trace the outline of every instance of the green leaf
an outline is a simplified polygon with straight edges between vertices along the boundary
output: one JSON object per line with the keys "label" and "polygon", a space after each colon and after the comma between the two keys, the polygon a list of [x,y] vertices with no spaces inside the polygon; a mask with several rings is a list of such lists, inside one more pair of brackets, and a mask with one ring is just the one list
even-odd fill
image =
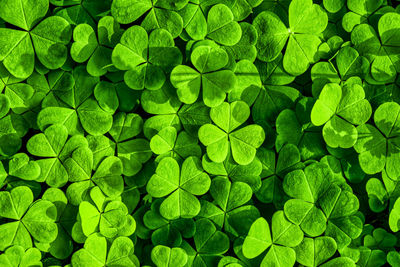
{"label": "green leaf", "polygon": [[176,266],[180,267],[185,265],[187,261],[187,255],[184,249],[176,247],[172,248],[160,245],[155,247],[154,247],[151,252],[151,256],[152,260],[157,267],[172,266]]}

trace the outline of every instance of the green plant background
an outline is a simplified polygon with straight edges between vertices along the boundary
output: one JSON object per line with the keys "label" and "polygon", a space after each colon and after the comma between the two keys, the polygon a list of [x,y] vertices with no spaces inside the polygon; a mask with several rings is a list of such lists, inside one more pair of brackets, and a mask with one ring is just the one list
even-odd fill
{"label": "green plant background", "polygon": [[400,5],[394,0],[0,0],[0,266],[107,266],[208,267],[289,266],[359,267],[400,266],[400,28]]}

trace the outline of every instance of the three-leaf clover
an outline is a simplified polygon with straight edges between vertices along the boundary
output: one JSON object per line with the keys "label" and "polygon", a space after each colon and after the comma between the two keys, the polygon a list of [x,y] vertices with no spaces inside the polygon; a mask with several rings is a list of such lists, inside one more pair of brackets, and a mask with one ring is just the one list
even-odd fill
{"label": "three-leaf clover", "polygon": [[179,98],[183,103],[190,104],[194,103],[198,98],[200,93],[200,89],[202,89],[202,97],[205,104],[210,107],[215,107],[221,104],[226,97],[226,93],[232,90],[236,82],[236,78],[233,71],[227,69],[223,69],[228,63],[228,55],[225,50],[219,47],[209,46],[199,46],[192,51],[190,58],[195,69],[185,65],[180,65],[174,68],[171,73],[171,82],[177,89],[177,94]]}
{"label": "three-leaf clover", "polygon": [[355,27],[351,34],[351,40],[360,54],[365,56],[371,63],[371,74],[374,79],[379,82],[386,82],[395,78],[400,69],[400,65],[397,56],[400,50],[400,41],[397,35],[400,28],[400,14],[391,12],[384,15],[379,19],[378,28],[379,36],[371,25],[367,24],[362,24]]}
{"label": "three-leaf clover", "polygon": [[180,218],[191,218],[197,215],[200,211],[200,202],[194,195],[203,195],[208,191],[211,183],[209,176],[202,170],[200,158],[190,157],[183,162],[181,169],[175,159],[169,157],[161,160],[158,165],[155,173],[150,179],[146,188],[150,195],[158,198],[168,196],[163,202],[160,207],[160,211],[161,215],[170,220]]}
{"label": "three-leaf clover", "polygon": [[76,148],[87,146],[87,140],[82,136],[77,135],[68,139],[68,131],[65,126],[57,124],[49,127],[42,133],[36,134],[29,139],[27,143],[27,149],[29,153],[35,156],[43,158],[36,161],[39,165],[41,170],[39,181],[46,181],[47,184],[53,187],[62,187],[68,182],[68,173],[63,165],[65,161]]}
{"label": "three-leaf clover", "polygon": [[400,175],[400,170],[397,162],[400,155],[399,142],[398,136],[400,129],[399,125],[400,121],[398,115],[400,112],[400,105],[394,102],[386,102],[378,107],[375,111],[374,116],[375,127],[369,124],[360,125],[357,128],[359,138],[353,148],[359,153],[359,159],[360,165],[363,171],[368,174],[374,174],[380,172],[385,169],[389,177],[397,180]]}
{"label": "three-leaf clover", "polygon": [[6,191],[0,192],[0,216],[9,219],[10,221],[1,225],[0,226],[0,250],[4,251],[8,247],[12,245],[18,245],[26,249],[32,247],[32,236],[34,240],[47,243],[54,241],[57,237],[58,232],[56,222],[57,210],[54,204],[46,200],[38,200],[34,202],[34,197],[31,189],[26,186],[14,187],[10,192]]}
{"label": "three-leaf clover", "polygon": [[313,0],[292,0],[289,6],[289,28],[287,28],[278,15],[269,11],[262,12],[254,19],[253,24],[257,29],[259,36],[258,41],[256,46],[258,51],[258,58],[263,61],[270,62],[277,58],[284,47],[288,39],[289,39],[283,59],[283,65],[286,71],[291,74],[296,76],[305,72],[308,68],[310,64],[318,61],[318,47],[322,43],[318,35],[324,31],[328,23],[328,17],[324,10],[317,4],[313,4]]}
{"label": "three-leaf clover", "polygon": [[74,42],[71,47],[71,56],[74,61],[81,63],[88,61],[86,68],[88,73],[93,76],[102,76],[106,74],[112,64],[111,57],[113,47],[117,44],[122,33],[117,22],[115,21],[113,17],[107,16],[101,19],[98,23],[97,34],[97,39],[95,32],[91,26],[87,24],[80,24],[74,28],[73,36]]}
{"label": "three-leaf clover", "polygon": [[136,267],[140,265],[137,258],[134,254],[134,245],[131,239],[127,237],[118,237],[112,242],[111,246],[108,246],[106,238],[96,233],[89,236],[86,240],[83,248],[79,250],[72,255],[71,262],[73,266],[91,266],[95,267],[108,266],[119,266]]}
{"label": "three-leaf clover", "polygon": [[35,62],[35,55],[44,66],[49,69],[55,69],[59,68],[66,62],[67,56],[67,45],[70,41],[72,32],[70,24],[66,20],[61,17],[55,16],[51,16],[41,21],[48,11],[49,5],[49,0],[27,1],[4,0],[0,12],[0,18],[20,29],[17,30],[8,28],[1,28],[0,61],[2,61],[7,70],[14,76],[20,78],[27,78],[33,73]]}
{"label": "three-leaf clover", "polygon": [[210,117],[215,124],[204,124],[199,130],[198,134],[200,142],[207,147],[207,154],[210,159],[218,163],[225,161],[230,149],[233,159],[239,164],[246,165],[252,162],[256,154],[256,150],[264,142],[265,134],[261,126],[254,124],[248,125],[237,130],[236,129],[246,121],[250,115],[250,110],[247,104],[242,101],[236,101],[232,103],[223,102],[220,106],[211,108]]}
{"label": "three-leaf clover", "polygon": [[334,83],[330,83],[325,85],[320,94],[318,99],[315,103],[311,112],[311,121],[314,125],[319,126],[324,125],[322,132],[325,142],[331,147],[335,147],[350,148],[356,143],[358,135],[354,125],[361,125],[368,121],[372,113],[372,109],[370,104],[365,98],[365,94],[363,89],[360,85],[356,84],[340,86]]}
{"label": "three-leaf clover", "polygon": [[243,243],[242,247],[243,255],[247,258],[252,259],[258,256],[268,249],[268,251],[263,258],[260,264],[261,267],[274,266],[293,266],[296,259],[296,252],[291,248],[300,244],[303,239],[303,233],[298,226],[288,221],[285,217],[282,211],[276,211],[272,217],[272,238],[271,235],[271,231],[268,222],[262,217],[256,220],[252,225]]}
{"label": "three-leaf clover", "polygon": [[184,249],[177,247],[170,248],[165,246],[159,245],[153,248],[151,252],[151,258],[154,263],[157,267],[167,267],[171,266],[182,267],[186,265],[187,259],[187,255]]}
{"label": "three-leaf clover", "polygon": [[172,67],[181,63],[182,57],[180,50],[175,45],[174,40],[170,33],[163,29],[159,29],[152,31],[149,36],[145,29],[139,26],[135,25],[124,32],[119,43],[115,47],[112,53],[112,61],[117,69],[125,71],[124,78],[125,83],[131,88],[137,90],[145,89],[153,90],[160,89],[166,81],[166,76],[163,69]]}

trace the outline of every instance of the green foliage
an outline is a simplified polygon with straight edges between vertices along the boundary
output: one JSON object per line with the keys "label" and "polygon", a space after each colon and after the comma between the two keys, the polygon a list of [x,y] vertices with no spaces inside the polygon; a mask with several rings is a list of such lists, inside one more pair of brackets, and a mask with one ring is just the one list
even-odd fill
{"label": "green foliage", "polygon": [[94,266],[249,267],[254,266],[361,267],[400,266],[400,75],[400,5],[396,0],[0,0],[0,266]]}

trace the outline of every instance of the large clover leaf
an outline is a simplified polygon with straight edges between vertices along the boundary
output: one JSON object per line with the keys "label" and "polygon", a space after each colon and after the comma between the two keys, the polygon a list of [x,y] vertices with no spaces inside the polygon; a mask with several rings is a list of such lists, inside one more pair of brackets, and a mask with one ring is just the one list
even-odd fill
{"label": "large clover leaf", "polygon": [[284,179],[283,188],[288,195],[293,198],[285,203],[284,208],[285,214],[290,221],[300,226],[304,233],[311,237],[315,237],[320,235],[326,231],[326,235],[333,237],[341,248],[347,245],[349,237],[345,238],[342,235],[357,236],[362,232],[355,228],[348,233],[346,227],[352,224],[353,216],[357,211],[359,207],[359,202],[356,196],[350,191],[341,188],[332,182],[333,174],[330,168],[325,163],[314,163],[301,170],[296,170],[287,174]]}
{"label": "large clover leaf", "polygon": [[303,98],[296,104],[295,111],[288,109],[283,110],[276,119],[276,131],[277,135],[275,143],[276,149],[279,151],[286,143],[296,145],[299,149],[302,160],[313,159],[317,159],[323,156],[326,152],[324,141],[319,129],[312,124],[310,120],[310,115],[314,101],[312,98]]}
{"label": "large clover leaf", "polygon": [[88,147],[81,147],[73,152],[70,158],[67,159],[64,164],[69,174],[69,181],[72,182],[67,189],[67,195],[71,204],[78,205],[85,199],[90,189],[96,185],[104,192],[104,194],[110,197],[115,197],[120,196],[124,188],[124,182],[122,176],[121,177],[123,166],[121,160],[114,156],[108,156],[103,159],[93,174],[92,175],[93,163],[93,153]]}
{"label": "large clover leaf", "polygon": [[296,252],[291,248],[300,244],[303,239],[303,233],[300,228],[286,219],[282,211],[276,211],[272,217],[272,238],[271,235],[271,231],[268,222],[263,218],[257,219],[252,225],[245,239],[242,247],[243,255],[247,258],[251,259],[256,257],[265,251],[268,250],[259,266],[265,267],[270,266],[293,266],[296,259]]}
{"label": "large clover leaf", "polygon": [[340,87],[338,84],[330,83],[324,86],[318,99],[315,103],[311,112],[311,121],[314,125],[319,126],[324,125],[322,132],[324,138],[327,144],[331,147],[335,147],[350,148],[356,143],[358,135],[354,125],[361,125],[368,121],[372,113],[372,109],[369,103],[365,98],[365,94],[363,88],[356,84]]}
{"label": "large clover leaf", "polygon": [[121,24],[128,24],[134,22],[147,13],[146,17],[142,20],[141,26],[148,31],[161,28],[166,30],[171,33],[172,37],[175,38],[180,34],[183,28],[183,21],[181,16],[175,11],[182,9],[190,0],[158,0],[154,1],[150,0],[116,0],[112,2],[111,11],[113,17]]}
{"label": "large clover leaf", "polygon": [[12,267],[35,266],[40,266],[42,265],[41,258],[42,256],[40,252],[37,248],[30,248],[26,250],[22,247],[17,245],[7,248],[4,254],[0,255],[0,264],[5,267]]}
{"label": "large clover leaf", "polygon": [[400,30],[400,14],[391,12],[384,15],[379,19],[378,28],[379,36],[371,25],[365,24],[358,25],[351,33],[351,40],[360,54],[366,56],[371,63],[371,74],[374,79],[379,82],[386,82],[394,79],[396,75],[400,70],[399,56],[400,50],[400,39],[397,37]]}
{"label": "large clover leaf", "polygon": [[245,183],[241,182],[230,182],[226,177],[217,177],[212,180],[210,189],[210,193],[214,200],[214,202],[202,201],[201,204],[202,208],[199,214],[199,217],[204,217],[213,221],[218,227],[235,236],[243,235],[247,233],[252,223],[258,218],[260,213],[257,208],[251,205],[244,205],[251,199],[252,191],[251,187]]}
{"label": "large clover leaf", "polygon": [[126,206],[123,202],[116,200],[111,201],[107,200],[105,196],[98,187],[93,187],[90,192],[90,201],[82,201],[79,205],[79,212],[82,231],[85,236],[89,236],[93,233],[98,232],[108,238],[113,239],[119,236],[129,236],[134,233],[136,225],[135,220],[128,214],[128,210]]}
{"label": "large clover leaf", "polygon": [[37,241],[50,243],[57,238],[57,226],[55,222],[57,215],[57,210],[54,204],[46,200],[40,200],[33,202],[34,199],[32,191],[26,186],[14,187],[10,192],[6,191],[0,192],[0,216],[4,218],[10,219],[10,221],[1,225],[0,228],[0,250],[4,251],[8,247],[12,245],[18,245],[26,249],[32,247],[32,238]]}
{"label": "large clover leaf", "polygon": [[257,156],[262,164],[262,170],[261,174],[262,184],[258,191],[256,191],[256,196],[262,203],[273,203],[277,207],[282,208],[287,197],[283,190],[282,183],[283,179],[287,173],[296,169],[300,169],[305,166],[300,162],[301,160],[300,152],[296,146],[292,144],[284,145],[279,152],[277,159],[274,151],[266,149],[262,147],[257,151]]}
{"label": "large clover leaf", "polygon": [[171,82],[177,89],[177,93],[179,98],[183,103],[190,104],[194,103],[198,98],[201,88],[204,104],[210,107],[215,107],[221,104],[226,97],[226,93],[232,90],[235,85],[236,78],[232,70],[223,69],[228,63],[228,55],[223,48],[207,46],[199,46],[193,50],[191,57],[191,61],[196,70],[186,65],[179,65],[172,70],[171,77]]}
{"label": "large clover leaf", "polygon": [[194,219],[190,218],[180,218],[173,220],[168,220],[163,217],[160,213],[160,207],[164,199],[158,199],[152,202],[151,209],[146,212],[143,217],[143,225],[152,231],[151,236],[151,240],[154,246],[155,245],[176,246],[181,245],[183,238],[192,238],[196,231]]}
{"label": "large clover leaf", "polygon": [[[107,94],[103,91],[113,91],[105,82],[99,83],[99,78],[89,75],[84,66],[79,66],[70,73],[66,71],[58,70],[49,74],[49,82],[51,90],[42,103],[43,108],[38,115],[37,120],[38,127],[43,130],[48,126],[52,124],[62,124],[67,127],[69,135],[79,134],[83,134],[83,130],[92,135],[99,135],[104,134],[111,129],[113,122],[112,114],[114,113],[116,104],[111,97],[105,101],[103,94]],[[108,101],[113,102],[108,105]]]}
{"label": "large clover leaf", "polygon": [[310,64],[316,62],[318,59],[317,51],[321,41],[317,35],[324,31],[327,26],[328,18],[326,14],[322,8],[311,0],[295,0],[290,3],[289,10],[289,27],[288,29],[277,15],[269,11],[262,12],[254,19],[253,24],[256,28],[259,34],[258,42],[256,46],[259,52],[258,57],[262,61],[270,62],[277,58],[284,47],[288,39],[289,39],[283,60],[283,65],[286,71],[293,75],[299,75],[305,72],[308,68]]}
{"label": "large clover leaf", "polygon": [[161,197],[168,196],[163,202],[160,207],[160,211],[161,215],[168,219],[185,218],[191,218],[197,215],[200,211],[200,205],[199,200],[193,195],[202,195],[206,193],[210,186],[210,179],[208,175],[202,171],[201,162],[197,157],[189,157],[184,161],[180,170],[178,163],[172,158],[165,158],[161,160],[157,167],[156,172],[150,179],[146,187],[148,192],[154,197]]}
{"label": "large clover leaf", "polygon": [[115,239],[109,247],[108,247],[106,238],[98,234],[93,234],[89,236],[85,242],[84,247],[76,252],[72,255],[71,262],[73,266],[91,266],[95,267],[108,266],[121,266],[134,267],[139,266],[139,262],[136,256],[133,254],[134,250],[134,246],[132,240],[126,237],[119,237]]}
{"label": "large clover leaf", "polygon": [[151,150],[156,154],[160,155],[159,159],[160,158],[166,157],[170,156],[178,160],[183,160],[188,157],[193,156],[200,158],[202,154],[201,148],[198,143],[198,139],[189,135],[186,131],[182,131],[178,134],[175,127],[170,126],[163,129],[156,135],[151,138],[150,145]]}
{"label": "large clover leaf", "polygon": [[88,73],[93,76],[102,76],[106,74],[112,64],[111,57],[113,47],[117,44],[122,33],[117,22],[111,16],[106,16],[99,20],[97,31],[97,37],[92,27],[87,24],[80,24],[74,29],[73,36],[74,42],[71,47],[71,56],[76,62],[81,63],[88,61],[86,68]]}
{"label": "large clover leaf", "polygon": [[252,162],[246,165],[238,165],[234,160],[231,154],[229,150],[226,158],[223,162],[219,163],[213,161],[205,154],[202,159],[202,163],[204,170],[210,174],[218,176],[222,176],[227,178],[233,182],[243,182],[247,184],[252,188],[253,192],[255,192],[260,189],[261,183],[261,177],[260,179],[263,167],[261,162],[256,156]]}
{"label": "large clover leaf", "polygon": [[239,164],[246,165],[252,162],[256,154],[256,149],[261,146],[265,138],[265,133],[261,126],[254,124],[246,126],[235,131],[235,129],[244,123],[250,115],[250,110],[247,104],[242,101],[236,101],[230,104],[225,102],[218,106],[211,108],[210,115],[211,119],[216,125],[210,124],[206,124],[201,127],[198,134],[200,140],[207,148],[207,154],[210,159],[218,163],[225,160],[230,149],[233,159]]}
{"label": "large clover leaf", "polygon": [[39,22],[46,14],[49,7],[49,0],[29,1],[21,1],[7,0],[3,2],[3,7],[0,11],[0,17],[5,21],[23,30],[18,30],[6,28],[1,28],[0,33],[1,37],[0,52],[0,60],[11,74],[19,78],[27,78],[33,73],[35,62],[35,55],[46,68],[53,69],[60,68],[65,62],[67,58],[67,45],[70,40],[72,32],[70,24],[63,18],[56,16],[52,16],[45,19],[39,23]]}
{"label": "large clover leaf", "polygon": [[86,139],[82,136],[76,135],[68,139],[68,130],[62,125],[54,125],[49,127],[42,133],[32,136],[27,143],[27,149],[29,153],[35,156],[45,158],[35,161],[39,164],[41,171],[40,175],[37,179],[41,181],[46,181],[47,184],[54,187],[62,187],[68,182],[68,174],[64,166],[64,163],[74,150],[80,147],[84,147],[88,145]]}
{"label": "large clover leaf", "polygon": [[120,42],[115,47],[112,53],[112,61],[116,68],[125,71],[124,80],[129,87],[136,90],[146,89],[155,90],[161,88],[165,82],[166,76],[163,69],[170,68],[180,64],[182,60],[182,56],[180,50],[175,46],[173,38],[169,32],[163,29],[158,29],[151,32],[149,36],[144,28],[136,25],[126,30],[122,36]]}
{"label": "large clover leaf", "polygon": [[397,115],[400,113],[400,105],[394,102],[388,102],[379,106],[374,113],[374,120],[376,127],[369,124],[359,125],[357,129],[359,137],[354,147],[359,154],[359,159],[360,165],[363,171],[368,174],[374,174],[380,172],[385,169],[389,177],[397,180],[400,175],[400,170],[397,162],[400,154],[398,134],[400,130],[399,125],[400,121]]}

